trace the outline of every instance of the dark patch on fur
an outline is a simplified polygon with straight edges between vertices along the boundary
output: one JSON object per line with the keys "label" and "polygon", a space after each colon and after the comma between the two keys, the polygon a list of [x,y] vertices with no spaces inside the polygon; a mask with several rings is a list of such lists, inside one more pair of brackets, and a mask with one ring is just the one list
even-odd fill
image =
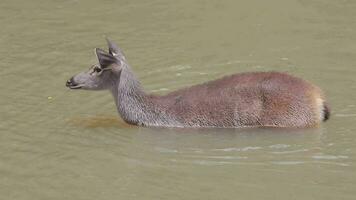
{"label": "dark patch on fur", "polygon": [[330,117],[331,112],[329,107],[327,106],[329,105],[324,104],[323,107],[323,112],[324,116],[323,121],[327,121]]}

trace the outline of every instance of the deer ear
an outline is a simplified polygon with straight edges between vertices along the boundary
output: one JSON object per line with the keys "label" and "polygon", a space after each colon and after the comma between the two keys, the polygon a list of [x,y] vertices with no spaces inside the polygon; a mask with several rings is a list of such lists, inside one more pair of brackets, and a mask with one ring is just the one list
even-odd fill
{"label": "deer ear", "polygon": [[112,64],[116,63],[119,64],[120,62],[117,58],[110,54],[99,48],[96,48],[95,51],[96,54],[100,65],[103,68],[105,68],[111,65]]}
{"label": "deer ear", "polygon": [[120,59],[125,60],[125,56],[123,52],[118,46],[117,44],[116,44],[107,37],[106,36],[107,45],[108,43],[109,52],[111,55]]}

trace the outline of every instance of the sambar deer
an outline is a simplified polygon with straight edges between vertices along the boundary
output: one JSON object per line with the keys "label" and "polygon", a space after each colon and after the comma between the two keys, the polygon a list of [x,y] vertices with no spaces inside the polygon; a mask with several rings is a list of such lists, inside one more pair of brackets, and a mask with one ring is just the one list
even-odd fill
{"label": "sambar deer", "polygon": [[110,90],[114,98],[118,112],[125,122],[131,124],[144,126],[167,127],[224,127],[228,128],[251,127],[309,127],[316,126],[330,117],[330,111],[322,91],[316,86],[299,78],[284,73],[274,72],[260,72],[240,73],[228,76],[212,81],[182,89],[163,95],[154,95],[146,93],[132,70],[120,48],[107,38],[109,48],[108,52],[98,48],[95,49],[98,62],[87,71],[77,74],[67,81],[66,86],[72,89],[99,90]]}

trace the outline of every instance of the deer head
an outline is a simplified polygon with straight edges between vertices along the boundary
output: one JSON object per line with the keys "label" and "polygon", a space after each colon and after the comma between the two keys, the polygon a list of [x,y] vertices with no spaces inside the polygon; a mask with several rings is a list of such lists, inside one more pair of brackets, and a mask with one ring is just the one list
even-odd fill
{"label": "deer head", "polygon": [[93,65],[87,70],[76,75],[75,75],[66,82],[66,86],[72,89],[98,90],[111,89],[116,83],[120,79],[120,75],[122,70],[126,65],[126,61],[123,53],[119,47],[114,43],[107,38],[108,47],[109,49],[109,53],[99,48],[96,48],[95,51],[98,61],[98,63]]}

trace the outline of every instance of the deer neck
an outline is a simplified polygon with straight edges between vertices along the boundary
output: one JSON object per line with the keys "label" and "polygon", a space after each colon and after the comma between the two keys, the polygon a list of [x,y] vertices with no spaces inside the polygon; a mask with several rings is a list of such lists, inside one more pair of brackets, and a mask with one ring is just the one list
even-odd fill
{"label": "deer neck", "polygon": [[167,109],[162,105],[163,103],[159,96],[147,95],[142,88],[140,83],[134,74],[129,67],[122,69],[121,74],[119,79],[118,77],[115,87],[111,90],[114,97],[118,112],[123,119],[127,122],[131,124],[141,125],[148,126],[171,126],[178,127],[182,126],[180,122],[175,117],[168,114]]}
{"label": "deer neck", "polygon": [[143,90],[138,80],[129,68],[124,68],[114,84],[114,85],[111,91],[114,97],[117,109],[121,117],[127,122],[133,124],[138,124],[146,122],[145,116],[148,113],[147,108],[149,103],[147,96]]}

